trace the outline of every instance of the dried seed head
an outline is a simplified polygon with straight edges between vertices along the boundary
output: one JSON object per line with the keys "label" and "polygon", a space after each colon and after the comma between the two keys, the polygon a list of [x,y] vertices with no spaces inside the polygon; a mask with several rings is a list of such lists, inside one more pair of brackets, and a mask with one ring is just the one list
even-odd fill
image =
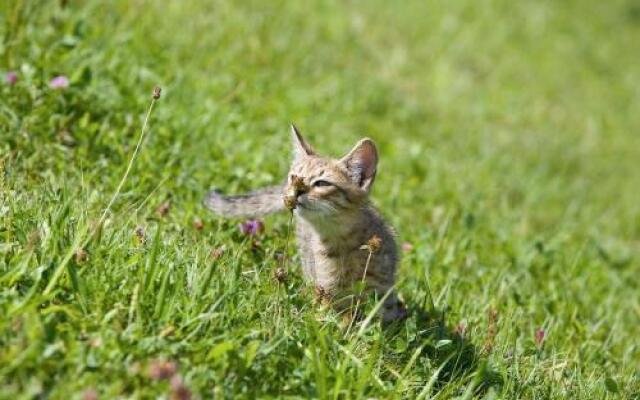
{"label": "dried seed head", "polygon": [[488,317],[490,325],[491,324],[496,322],[498,318],[498,310],[494,308],[490,308],[488,312]]}
{"label": "dried seed head", "polygon": [[291,175],[291,183],[284,198],[284,203],[287,209],[292,210],[296,208],[297,203],[297,199],[300,193],[305,191],[307,188],[302,177],[295,175]]}
{"label": "dried seed head", "polygon": [[157,100],[160,98],[161,94],[161,89],[159,86],[155,86],[153,90],[153,94],[152,95],[153,99]]}
{"label": "dried seed head", "polygon": [[306,186],[305,186],[303,178],[299,176],[295,175],[291,175],[291,183],[292,187],[296,190],[304,190]]}
{"label": "dried seed head", "polygon": [[379,251],[382,245],[382,239],[376,234],[375,234],[367,241],[368,242],[360,247],[361,249],[370,251],[372,253]]}
{"label": "dried seed head", "polygon": [[322,286],[318,285],[316,285],[314,289],[314,303],[320,305],[326,305],[330,304],[331,300],[331,296],[330,295]]}
{"label": "dried seed head", "polygon": [[540,349],[542,346],[544,342],[546,335],[546,331],[542,328],[537,328],[534,335],[534,340],[537,348]]}
{"label": "dried seed head", "polygon": [[456,325],[454,329],[454,333],[460,336],[460,337],[464,337],[467,329],[467,325],[465,321],[463,321],[465,320],[461,321]]}
{"label": "dried seed head", "polygon": [[193,222],[193,226],[196,230],[200,231],[204,228],[204,224],[202,220],[198,218],[195,218]]}
{"label": "dried seed head", "polygon": [[143,226],[137,226],[135,229],[134,233],[137,239],[141,244],[146,242],[145,230]]}
{"label": "dried seed head", "polygon": [[88,254],[84,249],[80,248],[76,250],[75,257],[76,263],[81,264],[87,261],[88,259]]}
{"label": "dried seed head", "polygon": [[170,204],[168,201],[161,204],[160,205],[156,210],[156,213],[161,217],[163,217],[167,215],[170,209]]}
{"label": "dried seed head", "polygon": [[286,208],[291,211],[295,209],[297,204],[297,198],[294,196],[285,196],[284,199],[284,203]]}
{"label": "dried seed head", "polygon": [[282,283],[286,282],[288,275],[288,274],[285,268],[279,267],[274,272],[273,276],[276,281],[280,283]]}
{"label": "dried seed head", "polygon": [[210,255],[214,261],[220,258],[224,253],[225,249],[223,246],[215,248],[211,251]]}
{"label": "dried seed head", "polygon": [[487,331],[483,348],[483,352],[486,354],[490,354],[494,347],[494,343],[497,333],[498,310],[492,307],[488,311],[488,318]]}

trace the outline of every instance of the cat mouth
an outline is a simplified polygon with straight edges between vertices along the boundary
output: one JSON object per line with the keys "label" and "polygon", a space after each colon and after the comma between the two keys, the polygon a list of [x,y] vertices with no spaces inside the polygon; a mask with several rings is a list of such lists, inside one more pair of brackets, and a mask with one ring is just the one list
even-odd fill
{"label": "cat mouth", "polygon": [[303,201],[299,201],[301,200],[299,198],[296,204],[296,209],[300,212],[307,213],[305,214],[315,213],[319,211],[314,205]]}

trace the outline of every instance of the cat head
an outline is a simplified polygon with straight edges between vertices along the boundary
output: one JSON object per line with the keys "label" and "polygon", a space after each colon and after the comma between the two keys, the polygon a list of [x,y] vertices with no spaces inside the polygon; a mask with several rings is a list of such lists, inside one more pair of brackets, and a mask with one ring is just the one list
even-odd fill
{"label": "cat head", "polygon": [[366,202],[376,175],[378,159],[377,149],[373,141],[367,138],[362,139],[343,157],[339,159],[333,159],[320,156],[314,150],[304,139],[298,129],[292,125],[291,130],[293,146],[293,160],[287,179],[286,192],[296,197],[296,212],[303,217],[310,219],[317,218],[326,218],[360,208]]}

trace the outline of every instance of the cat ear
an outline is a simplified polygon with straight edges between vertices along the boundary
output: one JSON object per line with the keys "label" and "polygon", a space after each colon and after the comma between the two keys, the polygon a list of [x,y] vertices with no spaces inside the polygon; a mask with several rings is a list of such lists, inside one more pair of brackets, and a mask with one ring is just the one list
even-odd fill
{"label": "cat ear", "polygon": [[309,144],[305,141],[297,127],[292,123],[291,126],[291,132],[293,145],[294,159],[299,159],[308,156],[315,155],[314,151]]}
{"label": "cat ear", "polygon": [[368,191],[372,185],[377,171],[378,156],[376,147],[373,141],[367,137],[358,142],[350,152],[339,161],[347,170],[353,181],[364,190]]}

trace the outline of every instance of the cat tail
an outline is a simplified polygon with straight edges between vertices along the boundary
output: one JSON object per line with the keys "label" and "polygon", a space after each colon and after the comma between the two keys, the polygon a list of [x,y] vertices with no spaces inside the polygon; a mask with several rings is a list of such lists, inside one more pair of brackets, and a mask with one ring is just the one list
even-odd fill
{"label": "cat tail", "polygon": [[209,192],[205,197],[203,202],[206,207],[218,215],[228,217],[242,217],[240,216],[255,217],[260,216],[280,211],[285,208],[283,197],[284,190],[283,186],[274,186],[261,189],[248,193],[240,195],[225,196],[216,190]]}

